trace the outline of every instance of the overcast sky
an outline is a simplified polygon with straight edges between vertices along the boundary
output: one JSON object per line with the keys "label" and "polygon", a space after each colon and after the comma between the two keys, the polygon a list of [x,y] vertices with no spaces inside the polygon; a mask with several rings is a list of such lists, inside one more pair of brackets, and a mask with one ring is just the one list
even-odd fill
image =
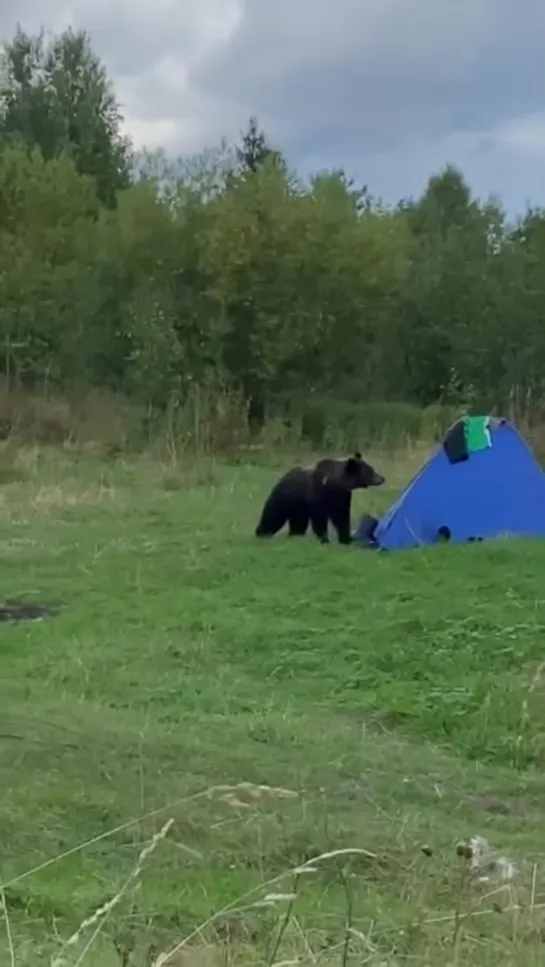
{"label": "overcast sky", "polygon": [[449,161],[460,166],[479,195],[499,194],[509,211],[523,211],[527,202],[545,205],[545,0],[143,0],[0,0],[0,35],[11,37],[18,18],[26,31],[35,32],[41,24],[56,32],[69,25],[86,29],[115,82],[129,131],[138,146],[160,146],[178,155],[216,144],[221,135],[235,138],[253,113],[269,135],[301,171],[341,165],[389,202],[421,190],[430,174]]}

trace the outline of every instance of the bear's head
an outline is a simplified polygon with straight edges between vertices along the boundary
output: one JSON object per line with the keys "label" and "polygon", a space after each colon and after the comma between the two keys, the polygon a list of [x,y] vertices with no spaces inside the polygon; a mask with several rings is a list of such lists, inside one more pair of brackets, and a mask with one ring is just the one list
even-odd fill
{"label": "bear's head", "polygon": [[365,489],[369,487],[380,486],[385,482],[385,478],[376,472],[372,466],[363,460],[360,453],[356,452],[354,455],[345,460],[324,459],[318,462],[315,469],[315,475],[322,486],[329,485],[345,488],[351,491],[357,489]]}
{"label": "bear's head", "polygon": [[381,474],[377,473],[373,467],[364,460],[358,451],[353,456],[349,457],[344,463],[342,467],[342,475],[344,480],[351,490],[380,486],[385,483],[385,478]]}

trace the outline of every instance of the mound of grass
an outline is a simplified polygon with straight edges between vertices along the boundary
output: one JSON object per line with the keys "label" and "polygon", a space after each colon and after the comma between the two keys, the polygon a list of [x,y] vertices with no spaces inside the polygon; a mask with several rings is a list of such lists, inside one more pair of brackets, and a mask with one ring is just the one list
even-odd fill
{"label": "mound of grass", "polygon": [[[58,604],[60,615],[45,623],[0,627],[2,672],[0,679],[0,869],[10,929],[0,956],[8,964],[10,942],[17,966],[49,963],[86,917],[91,919],[64,953],[66,964],[151,965],[163,950],[187,940],[170,965],[317,963],[419,964],[537,964],[541,955],[541,882],[544,708],[542,683],[545,547],[539,543],[475,545],[384,555],[281,537],[263,544],[252,537],[260,505],[278,469],[215,464],[163,468],[145,460],[127,463],[44,453],[24,460],[27,478],[0,488],[0,558],[2,598]],[[454,853],[457,839],[482,833],[523,867],[514,889],[477,888]],[[391,491],[357,498],[354,514],[385,504],[418,464],[420,453],[386,465]],[[104,925],[95,911],[118,895]],[[97,926],[101,929],[83,960],[78,959]]]}

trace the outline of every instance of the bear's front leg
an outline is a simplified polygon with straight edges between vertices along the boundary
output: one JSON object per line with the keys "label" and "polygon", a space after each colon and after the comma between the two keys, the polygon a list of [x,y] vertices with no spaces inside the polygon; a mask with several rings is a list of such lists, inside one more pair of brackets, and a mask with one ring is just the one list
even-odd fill
{"label": "bear's front leg", "polygon": [[337,531],[339,543],[346,545],[352,542],[351,528],[350,524],[351,516],[351,494],[343,495],[342,500],[339,500],[337,505],[331,512],[331,519],[334,526]]}

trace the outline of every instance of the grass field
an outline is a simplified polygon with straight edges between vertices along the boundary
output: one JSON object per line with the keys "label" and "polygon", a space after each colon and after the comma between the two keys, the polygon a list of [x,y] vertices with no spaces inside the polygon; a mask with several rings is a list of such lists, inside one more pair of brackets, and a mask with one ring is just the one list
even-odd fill
{"label": "grass field", "polygon": [[[7,449],[0,458],[1,596],[59,604],[62,612],[50,622],[0,626],[0,870],[6,914],[0,946],[0,965],[152,966],[171,948],[170,967],[217,967],[221,964],[288,965],[536,965],[545,963],[545,810],[545,687],[540,676],[545,653],[545,545],[502,542],[383,555],[306,540],[258,543],[252,535],[260,504],[281,466],[182,462],[168,467],[143,458],[121,462],[64,453]],[[518,864],[519,873],[510,885],[476,882],[456,853],[457,841],[480,835]],[[372,462],[388,475],[388,490],[356,498],[353,515],[385,505],[423,459],[416,453]]]}

